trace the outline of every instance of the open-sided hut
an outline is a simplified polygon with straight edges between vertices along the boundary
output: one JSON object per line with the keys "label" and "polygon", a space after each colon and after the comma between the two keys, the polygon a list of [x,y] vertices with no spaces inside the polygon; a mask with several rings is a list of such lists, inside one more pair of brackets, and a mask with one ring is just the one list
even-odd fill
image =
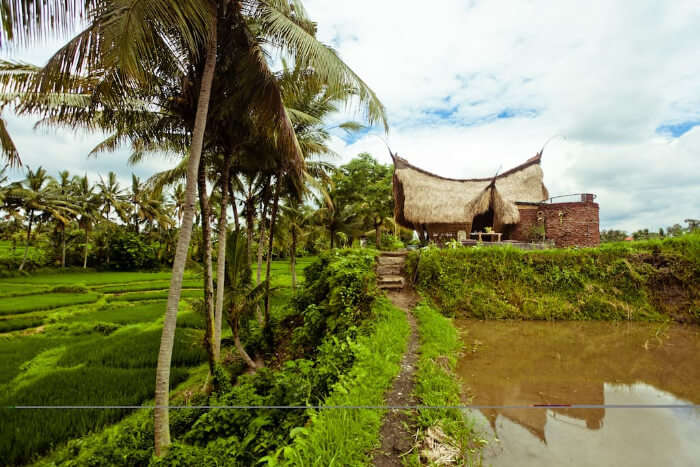
{"label": "open-sided hut", "polygon": [[[579,245],[593,245],[599,243],[598,222],[598,205],[593,202],[593,195],[584,195],[581,202],[545,204],[550,195],[544,184],[541,165],[542,151],[522,164],[492,178],[456,179],[439,176],[414,166],[396,154],[392,154],[394,165],[393,186],[396,221],[402,226],[415,230],[423,240],[428,238],[439,241],[448,238],[457,238],[458,232],[464,231],[467,236],[472,232],[482,232],[488,227],[501,234],[503,240],[527,241],[532,239],[533,231],[545,230],[548,216],[552,217],[552,205],[567,210],[558,212],[553,219],[563,223],[563,219],[574,206],[561,206],[590,204],[567,218],[570,228],[553,230],[549,238],[555,241],[558,246]],[[586,233],[581,234],[581,223],[587,224]]]}

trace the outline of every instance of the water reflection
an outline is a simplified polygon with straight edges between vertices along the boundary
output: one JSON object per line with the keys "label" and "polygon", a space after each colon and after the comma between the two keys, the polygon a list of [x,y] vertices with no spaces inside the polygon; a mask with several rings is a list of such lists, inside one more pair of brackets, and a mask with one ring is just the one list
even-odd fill
{"label": "water reflection", "polygon": [[[534,404],[700,404],[700,327],[664,326],[636,323],[599,323],[481,322],[458,322],[467,351],[457,366],[467,396],[476,405],[526,406]],[[625,463],[654,446],[654,454],[637,458],[639,465],[690,465],[683,462],[700,461],[700,417],[697,409],[574,409],[570,408],[538,409],[481,409],[488,431],[501,440],[490,449],[487,463],[495,465],[559,465],[572,462],[576,465],[612,465],[624,455]]]}

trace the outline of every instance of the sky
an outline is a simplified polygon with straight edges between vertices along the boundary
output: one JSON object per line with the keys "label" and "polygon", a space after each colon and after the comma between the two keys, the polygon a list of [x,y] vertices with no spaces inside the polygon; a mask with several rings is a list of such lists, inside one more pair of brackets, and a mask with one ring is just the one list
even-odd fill
{"label": "sky", "polygon": [[[305,0],[308,15],[318,23],[318,38],[336,49],[341,57],[370,85],[388,109],[389,134],[377,127],[353,136],[334,130],[331,145],[342,164],[365,150],[384,163],[391,163],[385,144],[415,165],[450,178],[487,177],[525,161],[545,146],[542,166],[551,196],[585,192],[597,194],[602,229],[656,229],[700,217],[700,10],[696,1],[557,1],[441,0],[437,2],[406,0]],[[5,111],[9,127],[26,165],[42,165],[53,172],[66,169],[93,177],[114,169],[126,184],[132,171],[145,177],[174,163],[155,157],[136,167],[126,166],[127,150],[89,160],[85,156],[101,137],[33,129],[33,120],[20,120]],[[13,56],[40,65],[57,45],[50,44]],[[333,118],[337,122],[358,117],[351,111]]]}

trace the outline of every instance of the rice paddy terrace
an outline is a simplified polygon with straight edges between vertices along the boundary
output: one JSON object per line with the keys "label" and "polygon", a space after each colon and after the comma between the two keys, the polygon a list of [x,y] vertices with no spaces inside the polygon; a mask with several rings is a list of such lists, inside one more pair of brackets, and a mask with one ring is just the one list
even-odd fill
{"label": "rice paddy terrace", "polygon": [[[14,406],[55,405],[139,405],[149,402],[153,396],[156,364],[170,273],[128,272],[71,272],[0,279],[0,413],[0,458],[3,464],[23,464],[70,439],[76,438],[119,420],[129,413],[129,409],[35,410],[6,409]],[[203,317],[193,309],[193,300],[202,297],[201,280],[195,273],[187,273],[183,285],[171,374],[171,388],[191,377],[206,375],[206,353],[202,344],[204,325]],[[285,305],[291,294],[288,262],[273,262],[273,311]],[[306,260],[300,260],[300,268],[306,264]]]}

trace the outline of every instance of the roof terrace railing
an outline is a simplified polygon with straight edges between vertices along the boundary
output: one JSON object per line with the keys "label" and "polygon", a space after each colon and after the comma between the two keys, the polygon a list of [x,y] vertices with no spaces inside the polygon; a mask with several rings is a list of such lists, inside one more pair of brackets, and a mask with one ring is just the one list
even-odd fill
{"label": "roof terrace railing", "polygon": [[[597,197],[597,195],[589,193],[576,193],[574,194],[570,194],[551,197],[541,202],[543,204],[554,204],[556,198],[556,203],[565,202],[593,202]],[[571,198],[573,197],[579,197],[579,199],[575,201],[573,200],[565,201],[567,200],[559,200],[562,198]]]}

